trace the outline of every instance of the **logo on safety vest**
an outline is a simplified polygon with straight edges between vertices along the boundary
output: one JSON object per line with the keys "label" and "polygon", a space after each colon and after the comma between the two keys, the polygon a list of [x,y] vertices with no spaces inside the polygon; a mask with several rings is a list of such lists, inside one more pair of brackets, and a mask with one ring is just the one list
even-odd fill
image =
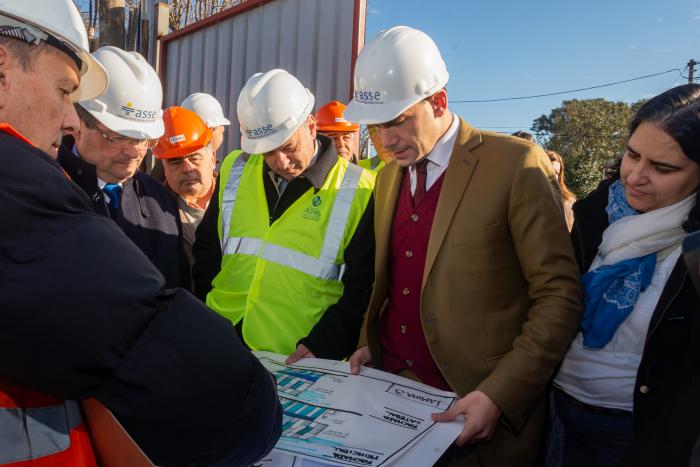
{"label": "logo on safety vest", "polygon": [[311,202],[312,206],[305,208],[303,214],[303,218],[315,221],[320,221],[321,217],[321,210],[317,208],[322,203],[321,197],[317,195],[313,197]]}

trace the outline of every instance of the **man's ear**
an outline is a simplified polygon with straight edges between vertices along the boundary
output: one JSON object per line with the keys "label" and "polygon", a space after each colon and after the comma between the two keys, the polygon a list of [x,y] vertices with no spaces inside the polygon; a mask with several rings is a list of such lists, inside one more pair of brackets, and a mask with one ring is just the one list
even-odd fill
{"label": "man's ear", "polygon": [[448,99],[446,89],[443,88],[432,96],[431,97],[431,103],[434,113],[436,117],[440,117],[444,115],[447,109]]}
{"label": "man's ear", "polygon": [[307,119],[306,125],[307,125],[311,134],[312,138],[316,138],[317,129],[315,116],[311,113]]}
{"label": "man's ear", "polygon": [[4,45],[0,44],[0,108],[4,108],[6,106],[7,98],[11,83],[10,75],[10,71],[16,64],[16,62],[8,49]]}

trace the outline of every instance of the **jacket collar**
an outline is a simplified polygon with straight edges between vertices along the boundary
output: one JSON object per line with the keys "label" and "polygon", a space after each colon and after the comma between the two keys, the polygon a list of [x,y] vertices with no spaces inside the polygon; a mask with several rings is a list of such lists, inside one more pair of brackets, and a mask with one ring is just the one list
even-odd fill
{"label": "jacket collar", "polygon": [[451,224],[458,206],[462,199],[473,174],[478,164],[478,156],[472,151],[482,144],[483,140],[481,132],[467,123],[460,116],[460,127],[445,175],[434,218],[428,246],[422,286],[425,286],[431,270]]}

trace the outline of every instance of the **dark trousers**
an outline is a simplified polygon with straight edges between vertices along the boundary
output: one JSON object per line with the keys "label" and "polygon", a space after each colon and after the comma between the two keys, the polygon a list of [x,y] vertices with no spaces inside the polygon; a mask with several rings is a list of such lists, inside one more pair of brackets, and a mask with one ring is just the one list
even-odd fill
{"label": "dark trousers", "polygon": [[617,467],[632,442],[633,436],[633,418],[632,413],[592,407],[577,401],[556,388],[553,392],[555,412],[560,421],[563,428],[563,438],[562,467]]}

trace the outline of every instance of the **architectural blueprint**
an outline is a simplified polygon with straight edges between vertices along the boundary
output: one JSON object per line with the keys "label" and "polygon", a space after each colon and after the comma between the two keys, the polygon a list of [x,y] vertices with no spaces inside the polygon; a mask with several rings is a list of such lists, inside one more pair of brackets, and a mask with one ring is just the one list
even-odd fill
{"label": "architectural blueprint", "polygon": [[418,450],[413,448],[420,445],[420,457],[436,460],[461,431],[463,419],[447,424],[435,424],[430,417],[431,413],[444,411],[456,401],[456,395],[394,375],[364,367],[359,375],[351,375],[348,363],[317,359],[304,359],[293,365],[284,364],[285,356],[264,352],[254,352],[260,361],[275,377],[283,410],[283,433],[272,454],[259,464],[265,467],[309,467],[321,465],[350,466],[385,466],[393,464],[400,458],[404,466],[406,459],[418,454]]}

